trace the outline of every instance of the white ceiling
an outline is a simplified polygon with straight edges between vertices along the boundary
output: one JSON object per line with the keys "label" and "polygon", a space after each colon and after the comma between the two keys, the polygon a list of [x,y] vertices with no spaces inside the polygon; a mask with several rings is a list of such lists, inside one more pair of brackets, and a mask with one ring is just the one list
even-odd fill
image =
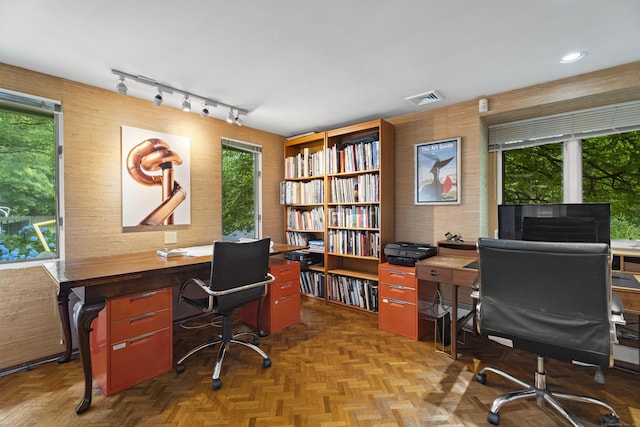
{"label": "white ceiling", "polygon": [[[389,118],[640,60],[640,1],[636,0],[376,0],[127,0],[93,1],[81,0],[0,0],[0,61],[114,91],[117,78],[110,69],[147,77],[162,83],[251,111],[243,120],[246,125],[286,136],[336,127],[378,117]],[[444,100],[418,108],[403,98],[436,89]],[[590,55],[575,64],[560,64],[559,57],[572,50],[587,50]],[[151,100],[156,91],[135,82],[129,82],[129,94]],[[229,110],[215,107],[211,114],[224,120]],[[167,103],[177,105],[180,97],[168,97]]]}

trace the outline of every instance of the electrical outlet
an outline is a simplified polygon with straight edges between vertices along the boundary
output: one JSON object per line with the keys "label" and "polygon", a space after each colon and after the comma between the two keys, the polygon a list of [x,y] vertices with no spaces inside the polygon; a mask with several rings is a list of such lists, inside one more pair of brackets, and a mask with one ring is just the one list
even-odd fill
{"label": "electrical outlet", "polygon": [[173,231],[168,231],[164,233],[164,243],[167,244],[173,244],[177,243],[177,232]]}

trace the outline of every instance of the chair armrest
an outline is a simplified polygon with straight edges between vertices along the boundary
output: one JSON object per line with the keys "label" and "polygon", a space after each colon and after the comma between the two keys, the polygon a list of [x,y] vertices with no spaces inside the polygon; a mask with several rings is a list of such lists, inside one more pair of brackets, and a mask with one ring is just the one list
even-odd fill
{"label": "chair armrest", "polygon": [[470,295],[470,297],[474,299],[478,299],[479,297],[479,282],[478,284],[479,279],[477,276],[472,283],[471,287],[472,291]]}
{"label": "chair armrest", "polygon": [[269,273],[267,275],[267,279],[263,281],[245,285],[230,289],[221,291],[214,291],[207,287],[206,291],[209,295],[216,296],[221,296],[235,293],[258,287],[264,287],[274,281],[275,277]]}

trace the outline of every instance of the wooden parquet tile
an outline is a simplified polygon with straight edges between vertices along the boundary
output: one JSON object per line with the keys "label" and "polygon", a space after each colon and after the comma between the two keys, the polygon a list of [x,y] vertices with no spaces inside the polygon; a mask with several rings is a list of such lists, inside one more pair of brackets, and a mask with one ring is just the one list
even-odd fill
{"label": "wooden parquet tile", "polygon": [[[217,426],[221,427],[250,426],[390,427],[395,426],[488,426],[487,413],[495,395],[516,389],[512,384],[489,374],[486,386],[475,382],[474,374],[482,366],[489,365],[505,369],[525,381],[532,381],[535,359],[532,355],[514,351],[469,335],[457,362],[435,351],[432,340],[414,341],[378,330],[376,315],[347,309],[313,299],[303,298],[301,323],[262,339],[260,345],[271,357],[273,366],[263,370],[260,356],[243,347],[231,347],[226,356],[222,372],[223,388],[217,391],[211,391],[211,374],[217,348],[206,350],[188,359],[184,374],[168,373],[107,398],[96,385],[91,409],[78,417],[73,410],[83,391],[82,371],[78,360],[62,365],[51,363],[0,378],[0,426]],[[607,384],[594,384],[592,370],[554,361],[548,363],[549,386],[554,389],[584,393],[606,400],[618,410],[624,426],[640,425],[639,376],[614,369],[606,371]],[[510,403],[501,410],[501,426],[564,426],[569,425],[551,410],[528,401]],[[211,335],[212,329],[185,330],[175,326],[175,354],[179,356]],[[593,406],[568,403],[568,407],[590,425],[598,425],[602,412]]]}

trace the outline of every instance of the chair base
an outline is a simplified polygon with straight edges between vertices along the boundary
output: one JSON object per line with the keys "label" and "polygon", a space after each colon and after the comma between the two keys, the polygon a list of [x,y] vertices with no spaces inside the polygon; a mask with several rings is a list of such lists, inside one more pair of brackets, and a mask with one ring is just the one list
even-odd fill
{"label": "chair base", "polygon": [[573,426],[580,427],[585,426],[576,416],[561,405],[557,399],[569,400],[599,405],[607,409],[610,413],[604,415],[602,420],[605,425],[610,426],[619,426],[619,418],[616,412],[610,405],[603,401],[595,398],[571,393],[555,392],[551,392],[546,385],[546,373],[544,367],[544,358],[538,355],[537,364],[538,362],[537,370],[535,374],[535,384],[531,385],[518,379],[503,371],[489,367],[482,369],[476,376],[476,380],[482,384],[486,384],[486,373],[491,372],[495,373],[523,387],[523,390],[504,394],[494,399],[492,406],[487,418],[490,423],[494,425],[499,425],[500,419],[498,412],[503,405],[514,400],[536,398],[538,404],[542,406],[545,402],[555,409],[566,419],[571,422]]}
{"label": "chair base", "polygon": [[[259,341],[257,334],[245,331],[231,335],[231,322],[228,316],[223,316],[222,335],[215,337],[191,350],[177,362],[176,369],[176,373],[181,374],[185,369],[184,361],[194,354],[204,349],[220,344],[212,377],[212,390],[219,390],[222,386],[222,382],[219,377],[221,372],[222,364],[228,345],[232,343],[242,345],[251,349],[259,354],[263,359],[263,368],[267,368],[271,366],[272,362],[266,353],[258,347]],[[253,337],[252,343],[237,339],[245,334]]]}

